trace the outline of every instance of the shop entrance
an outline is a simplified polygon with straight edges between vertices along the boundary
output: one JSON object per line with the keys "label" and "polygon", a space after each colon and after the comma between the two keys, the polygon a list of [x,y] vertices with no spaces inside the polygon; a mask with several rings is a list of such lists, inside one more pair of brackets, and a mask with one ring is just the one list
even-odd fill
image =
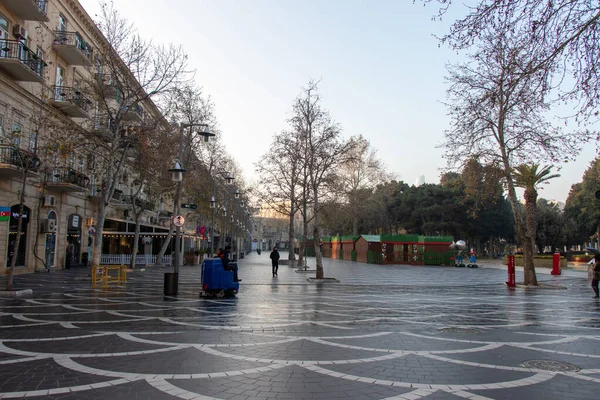
{"label": "shop entrance", "polygon": [[11,207],[9,223],[9,241],[7,263],[7,267],[11,266],[12,257],[16,255],[16,267],[23,267],[25,264],[25,254],[26,256],[28,225],[30,220],[31,210],[27,206],[23,206],[23,211],[20,242],[18,249],[15,249],[17,234],[18,220],[20,208],[18,204]]}
{"label": "shop entrance", "polygon": [[[50,268],[55,266],[56,241],[56,232],[50,232],[45,234],[45,255],[44,259],[46,268]],[[48,214],[48,220],[54,220],[55,224],[57,217],[55,211],[50,211]]]}
{"label": "shop entrance", "polygon": [[72,214],[68,217],[67,226],[67,265],[79,264],[81,261],[81,230],[82,219],[80,215],[76,214]]}

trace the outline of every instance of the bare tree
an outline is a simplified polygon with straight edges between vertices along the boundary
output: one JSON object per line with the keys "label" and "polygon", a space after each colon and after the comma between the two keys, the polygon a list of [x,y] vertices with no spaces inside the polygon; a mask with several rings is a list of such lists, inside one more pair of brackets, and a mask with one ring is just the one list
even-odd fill
{"label": "bare tree", "polygon": [[[202,154],[202,148],[209,133],[216,125],[216,119],[214,113],[214,106],[210,99],[204,96],[202,89],[190,83],[184,83],[173,88],[166,100],[167,108],[167,118],[176,126],[183,125],[183,159],[180,160],[187,171],[188,176],[200,171],[204,167],[200,158]],[[167,236],[157,256],[157,264],[161,265],[162,257],[170,244],[175,227],[172,221]],[[184,179],[186,196],[187,198],[190,187],[195,187],[189,183],[198,182],[189,178]],[[173,215],[179,208],[179,204],[173,204]],[[177,198],[182,198],[180,194]]]}
{"label": "bare tree", "polygon": [[135,268],[140,238],[141,218],[144,212],[153,209],[156,204],[173,190],[173,184],[166,172],[171,168],[171,161],[168,157],[164,157],[163,149],[172,147],[173,138],[168,136],[154,136],[151,141],[142,141],[136,146],[137,154],[136,162],[129,167],[130,175],[129,173],[128,183],[131,193],[124,199],[129,203],[135,225],[134,236],[132,246],[132,254],[130,268]]}
{"label": "bare tree", "polygon": [[[285,131],[274,136],[271,147],[256,165],[256,171],[259,176],[260,185],[258,192],[260,199],[272,209],[288,218],[289,222],[288,239],[291,247],[295,241],[294,220],[297,211],[298,205],[301,174],[302,160],[299,156],[301,145],[296,135]],[[289,252],[289,260],[294,262],[295,256],[292,246]]]}
{"label": "bare tree", "polygon": [[[142,38],[135,30],[132,24],[122,17],[111,3],[102,3],[98,26],[108,41],[96,49],[96,63],[90,71],[92,78],[89,85],[94,93],[93,101],[96,105],[97,111],[91,131],[97,133],[102,132],[106,140],[96,153],[98,158],[95,164],[96,178],[99,182],[99,191],[102,198],[98,206],[96,231],[91,265],[98,265],[100,261],[102,235],[108,205],[113,197],[119,177],[126,166],[131,149],[138,145],[143,136],[170,134],[172,129],[161,117],[160,112],[153,104],[161,102],[174,87],[189,78],[187,67],[187,56],[181,47],[156,45]],[[131,124],[143,126],[142,130],[127,130]]]}
{"label": "bare tree", "polygon": [[341,205],[352,221],[352,235],[358,235],[359,223],[360,218],[365,215],[372,198],[375,187],[379,184],[392,179],[391,174],[387,173],[382,162],[377,156],[376,150],[371,147],[367,139],[360,135],[351,138],[353,151],[345,155],[346,161],[339,166],[341,170],[339,184],[340,191],[344,198],[344,200]]}
{"label": "bare tree", "polygon": [[320,198],[336,180],[336,168],[348,159],[344,156],[353,150],[353,142],[342,142],[339,136],[341,131],[339,127],[332,119],[329,113],[321,106],[321,100],[318,90],[318,82],[311,80],[296,99],[293,106],[293,115],[290,121],[294,131],[299,134],[305,146],[304,159],[306,166],[312,200],[313,226],[313,236],[316,259],[316,279],[324,279],[322,256],[320,249],[320,232],[319,222]]}
{"label": "bare tree", "polygon": [[[440,39],[455,49],[464,49],[487,42],[486,34],[487,29],[494,29],[500,25],[516,40],[528,43],[537,49],[538,57],[521,66],[518,74],[537,74],[541,71],[552,71],[557,86],[561,87],[560,100],[574,100],[579,110],[580,117],[597,119],[600,99],[600,70],[598,38],[600,34],[600,8],[596,1],[582,0],[554,0],[550,1],[528,0],[481,0],[471,7],[465,8],[467,15],[454,21],[448,33]],[[436,18],[442,19],[452,4],[452,0],[423,0],[424,3],[442,3]],[[507,17],[511,19],[508,24],[503,24]],[[570,75],[572,79],[564,79]]]}
{"label": "bare tree", "polygon": [[[20,174],[19,180],[20,186],[18,190],[19,206],[17,221],[17,228],[14,242],[12,243],[13,249],[13,254],[9,254],[10,258],[10,264],[7,273],[7,280],[6,291],[13,291],[13,279],[16,263],[18,256],[24,217],[32,218],[31,214],[25,216],[25,208],[26,186],[29,176],[32,172],[36,172],[40,164],[40,159],[32,152],[21,149],[19,143],[15,141],[16,137],[20,136],[21,131],[15,131],[10,134],[6,144],[0,147],[2,162],[7,162],[19,168]],[[13,218],[12,209],[10,218]]]}
{"label": "bare tree", "polygon": [[510,35],[510,17],[501,21],[497,21],[496,26],[479,33],[480,40],[475,54],[469,55],[467,63],[449,67],[449,75],[447,79],[450,84],[447,107],[452,120],[451,127],[445,134],[445,157],[451,166],[461,166],[473,157],[477,158],[487,165],[492,165],[501,169],[514,215],[516,231],[523,247],[525,258],[525,284],[537,285],[533,263],[532,232],[527,231],[524,215],[516,193],[513,172],[513,166],[541,160],[558,163],[574,158],[583,143],[592,136],[587,132],[575,132],[567,133],[558,127],[554,127],[544,119],[544,115],[549,109],[548,96],[553,87],[548,83],[550,71],[540,69],[535,73],[523,74],[522,66],[537,63],[546,53],[539,51],[536,44]]}

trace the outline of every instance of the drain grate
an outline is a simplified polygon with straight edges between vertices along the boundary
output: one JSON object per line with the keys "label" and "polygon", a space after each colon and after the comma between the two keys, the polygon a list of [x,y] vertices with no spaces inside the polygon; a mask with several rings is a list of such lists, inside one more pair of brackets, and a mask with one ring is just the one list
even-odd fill
{"label": "drain grate", "polygon": [[454,333],[473,334],[480,333],[480,331],[476,329],[471,328],[453,327],[449,327],[447,328],[443,328],[438,330],[442,332]]}
{"label": "drain grate", "polygon": [[521,367],[539,369],[554,372],[577,372],[582,369],[575,365],[563,362],[554,361],[550,360],[529,360],[521,363]]}

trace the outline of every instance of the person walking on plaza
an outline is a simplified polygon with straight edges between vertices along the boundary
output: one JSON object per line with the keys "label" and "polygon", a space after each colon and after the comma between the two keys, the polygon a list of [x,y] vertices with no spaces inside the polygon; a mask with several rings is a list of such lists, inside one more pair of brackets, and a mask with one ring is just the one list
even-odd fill
{"label": "person walking on plaza", "polygon": [[272,260],[272,269],[273,277],[277,276],[278,268],[278,261],[280,257],[280,256],[276,248],[273,248],[273,250],[270,255],[270,259]]}
{"label": "person walking on plaza", "polygon": [[599,292],[600,270],[600,254],[596,254],[594,258],[594,263],[590,264],[588,268],[588,277],[591,281],[591,285],[593,289],[595,294],[594,298],[599,298]]}

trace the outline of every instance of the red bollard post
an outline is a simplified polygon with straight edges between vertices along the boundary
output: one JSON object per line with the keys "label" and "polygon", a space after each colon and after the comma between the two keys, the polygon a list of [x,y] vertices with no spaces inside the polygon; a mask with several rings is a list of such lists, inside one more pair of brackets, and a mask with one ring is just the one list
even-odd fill
{"label": "red bollard post", "polygon": [[560,253],[558,249],[557,248],[555,252],[553,255],[553,267],[551,273],[551,275],[561,275],[560,262]]}
{"label": "red bollard post", "polygon": [[515,276],[515,256],[511,254],[507,256],[508,262],[507,264],[508,268],[508,282],[505,283],[507,286],[512,288],[516,287]]}

